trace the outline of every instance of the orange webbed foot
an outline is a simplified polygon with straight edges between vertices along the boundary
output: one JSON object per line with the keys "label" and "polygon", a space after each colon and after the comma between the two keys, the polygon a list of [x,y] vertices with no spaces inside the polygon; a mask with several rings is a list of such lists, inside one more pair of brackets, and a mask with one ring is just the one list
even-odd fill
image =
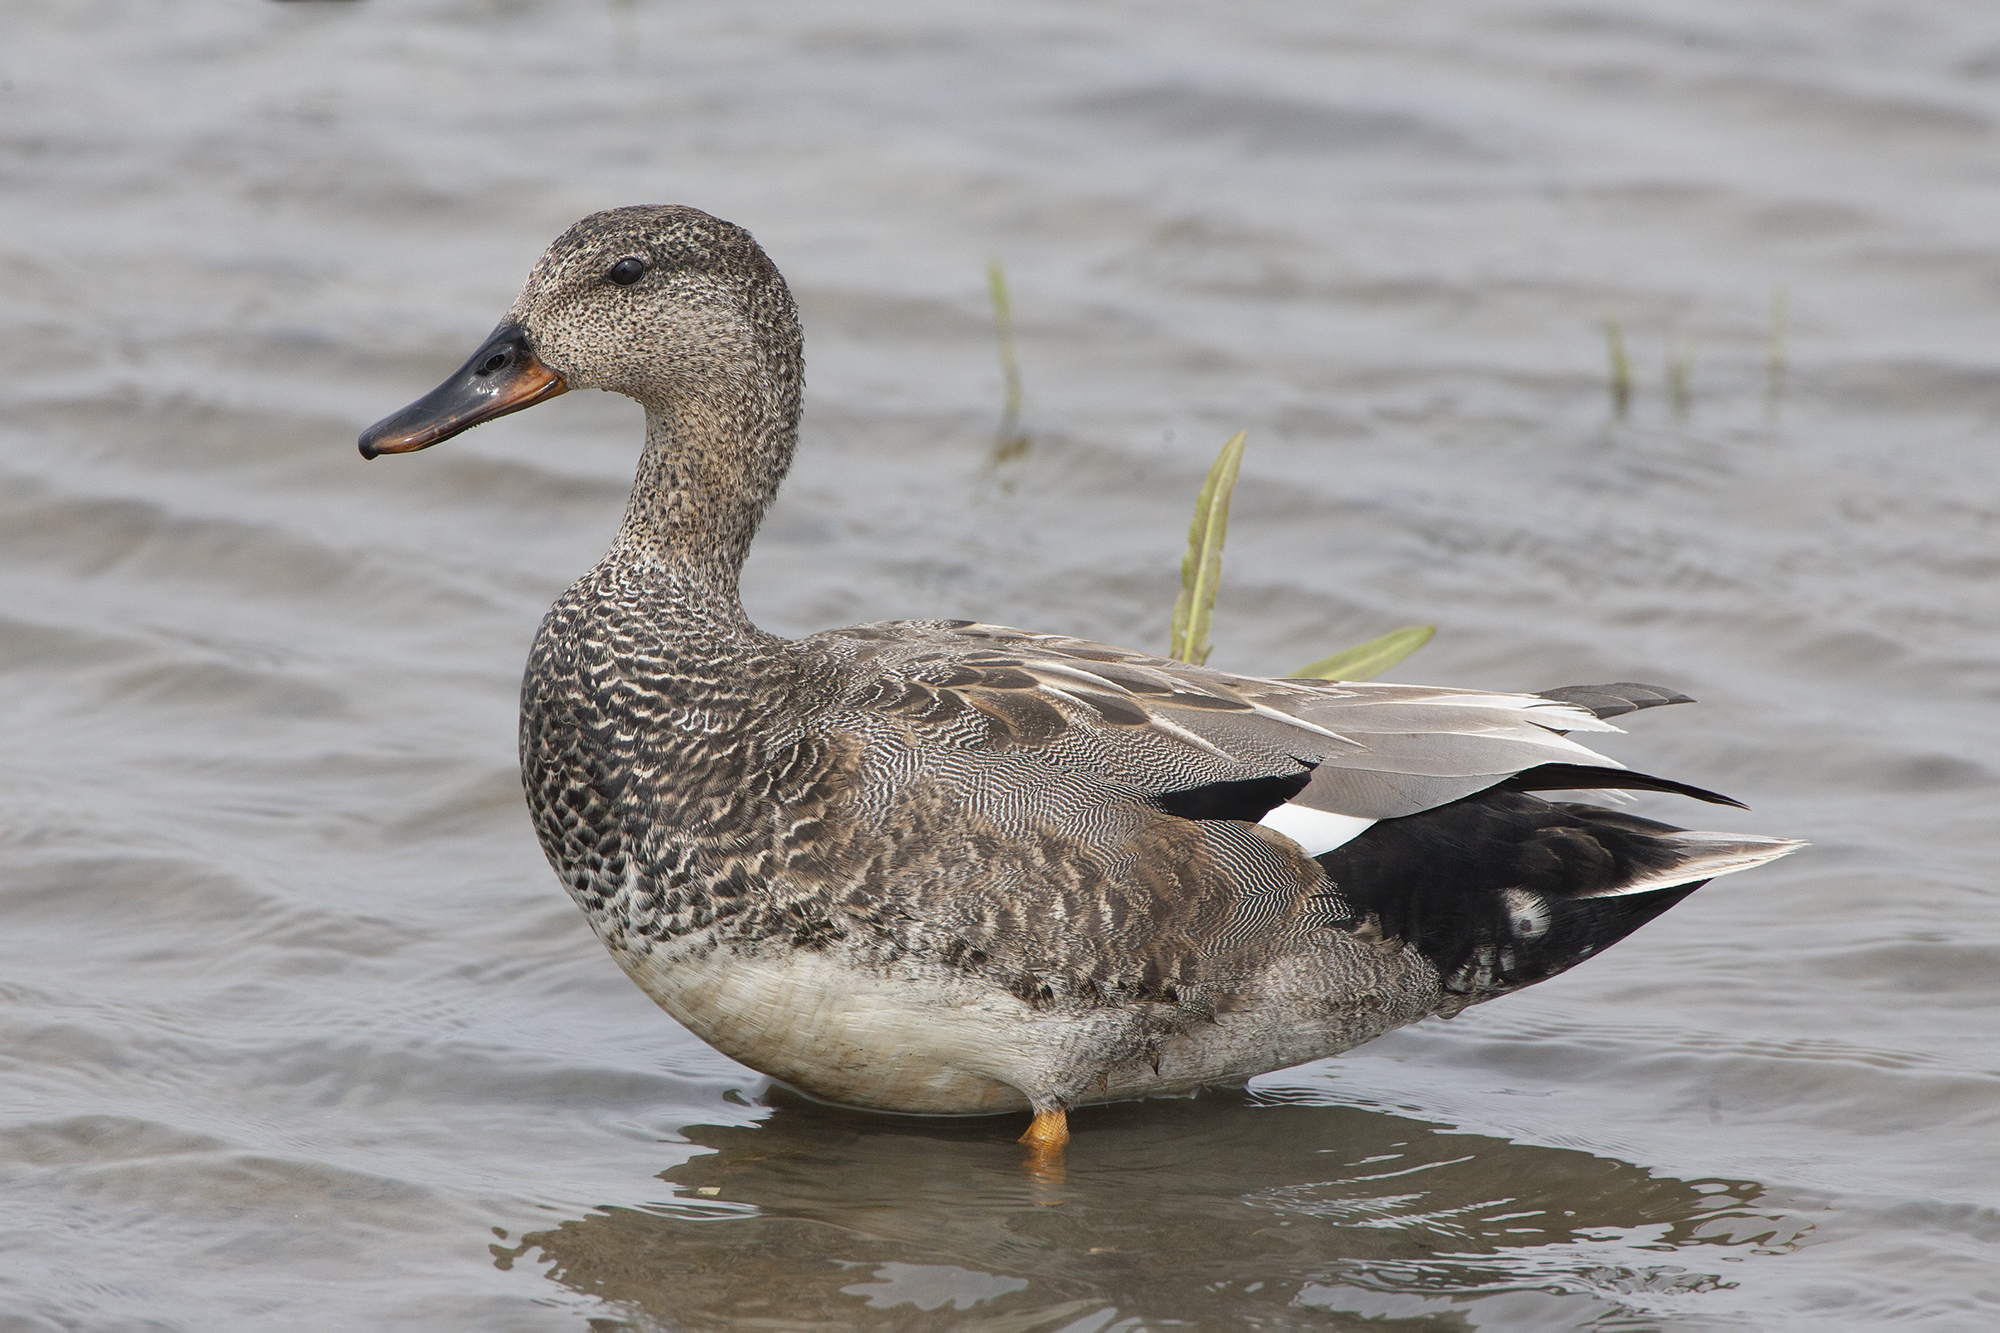
{"label": "orange webbed foot", "polygon": [[1037,1176],[1060,1180],[1064,1150],[1070,1139],[1065,1110],[1059,1108],[1046,1111],[1037,1111],[1029,1127],[1018,1141],[1029,1149],[1026,1165]]}

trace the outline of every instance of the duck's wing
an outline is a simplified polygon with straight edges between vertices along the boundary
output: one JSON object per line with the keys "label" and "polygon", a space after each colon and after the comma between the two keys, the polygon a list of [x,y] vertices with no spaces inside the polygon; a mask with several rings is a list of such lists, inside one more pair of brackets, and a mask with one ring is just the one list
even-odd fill
{"label": "duck's wing", "polygon": [[[1524,793],[1555,788],[1639,787],[1726,799],[1626,770],[1566,734],[1618,730],[1598,715],[1677,701],[1670,691],[1631,685],[1572,687],[1545,695],[1235,676],[1075,639],[960,621],[902,621],[850,627],[805,642],[844,664],[817,676],[843,682],[829,721],[880,743],[869,760],[885,788],[920,787],[934,777],[979,772],[978,808],[935,801],[898,812],[895,839],[871,885],[899,879],[911,919],[950,923],[951,948],[989,961],[1023,997],[1105,992],[1170,999],[1204,1013],[1231,1002],[1232,987],[1302,932],[1334,927],[1410,945],[1468,1003],[1555,973],[1622,937],[1709,877],[1763,863],[1796,845],[1771,839],[1682,832],[1593,807],[1558,807]],[[989,835],[995,815],[1011,816],[1029,835],[1009,844]]]}
{"label": "duck's wing", "polygon": [[1701,792],[1638,775],[1570,738],[1569,732],[1619,731],[1602,716],[1682,699],[1668,691],[1633,685],[1571,687],[1536,696],[1427,686],[1244,677],[1071,638],[965,621],[896,621],[833,630],[810,641],[845,660],[852,693],[842,702],[900,722],[916,746],[1026,750],[1045,763],[1135,786],[1178,815],[1264,820],[1318,853],[1377,821],[1430,809],[1513,779],[1532,789],[1627,786]]}

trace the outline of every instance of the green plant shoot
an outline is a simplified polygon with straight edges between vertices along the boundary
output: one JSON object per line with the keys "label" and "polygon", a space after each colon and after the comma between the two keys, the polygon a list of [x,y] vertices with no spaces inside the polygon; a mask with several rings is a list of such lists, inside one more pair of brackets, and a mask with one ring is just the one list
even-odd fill
{"label": "green plant shoot", "polygon": [[1003,410],[991,462],[996,466],[1024,454],[1030,445],[1029,437],[1019,428],[1024,396],[1016,349],[1010,295],[1004,268],[997,259],[987,265],[988,289],[993,310],[1003,386]]}
{"label": "green plant shoot", "polygon": [[1200,666],[1209,655],[1208,633],[1219,584],[1221,561],[1231,499],[1248,433],[1241,430],[1227,441],[1208,473],[1196,502],[1187,551],[1182,563],[1182,588],[1173,612],[1169,657]]}
{"label": "green plant shoot", "polygon": [[1293,677],[1348,681],[1363,681],[1372,679],[1401,661],[1429,641],[1436,631],[1434,626],[1414,625],[1400,628],[1359,645],[1316,661],[1292,673]]}
{"label": "green plant shoot", "polygon": [[1629,417],[1632,397],[1632,373],[1621,324],[1614,314],[1607,314],[1603,321],[1610,371],[1610,391],[1614,418],[1623,420]]}
{"label": "green plant shoot", "polygon": [[[1182,564],[1182,589],[1173,611],[1169,656],[1175,660],[1202,666],[1211,652],[1208,635],[1220,580],[1221,561],[1231,501],[1248,434],[1240,431],[1226,442],[1208,473],[1197,499],[1186,552]],[[1369,680],[1403,660],[1433,637],[1435,626],[1406,626],[1315,662],[1291,674],[1295,677],[1350,681]]]}

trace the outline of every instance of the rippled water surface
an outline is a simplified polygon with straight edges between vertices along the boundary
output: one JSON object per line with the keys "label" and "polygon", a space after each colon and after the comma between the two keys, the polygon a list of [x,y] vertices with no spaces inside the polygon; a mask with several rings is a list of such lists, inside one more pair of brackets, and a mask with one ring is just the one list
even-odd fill
{"label": "rippled water surface", "polygon": [[[0,839],[0,1329],[316,1329],[1779,1329],[2000,1327],[2000,859],[1992,833],[2000,732],[2000,29],[1988,0],[1478,0],[1411,4],[425,0],[316,4],[14,0],[0,51]],[[361,463],[356,430],[428,388],[492,327],[545,242],[598,206],[691,202],[755,230],[802,299],[812,377],[801,460],[745,577],[752,614],[787,633],[882,616],[964,615],[1160,649],[1190,496],[1223,437],[1249,427],[1213,662],[1274,673],[1411,620],[1440,626],[1401,678],[1514,689],[1633,678],[1687,689],[1702,705],[1637,717],[1618,757],[1744,797],[1753,814],[1646,798],[1643,812],[1814,841],[1805,854],[1709,887],[1603,959],[1527,993],[1229,1093],[1084,1111],[1062,1176],[1024,1173],[1010,1123],[867,1117],[804,1104],[686,1036],[620,976],[556,887],[528,832],[511,751],[518,670],[541,609],[608,541],[637,449],[637,408],[579,393],[415,457]],[[1000,386],[982,270],[995,257],[1012,277],[1031,448],[992,465]],[[1625,339],[1634,401],[1619,420],[1607,390],[1606,316]]]}

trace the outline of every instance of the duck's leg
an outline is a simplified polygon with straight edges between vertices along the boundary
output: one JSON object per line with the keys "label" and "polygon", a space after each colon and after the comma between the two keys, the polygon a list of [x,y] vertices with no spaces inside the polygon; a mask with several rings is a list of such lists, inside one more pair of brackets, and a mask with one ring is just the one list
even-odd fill
{"label": "duck's leg", "polygon": [[1052,1158],[1060,1156],[1070,1139],[1065,1109],[1059,1106],[1049,1110],[1037,1110],[1027,1130],[1018,1141],[1028,1147],[1036,1158]]}

